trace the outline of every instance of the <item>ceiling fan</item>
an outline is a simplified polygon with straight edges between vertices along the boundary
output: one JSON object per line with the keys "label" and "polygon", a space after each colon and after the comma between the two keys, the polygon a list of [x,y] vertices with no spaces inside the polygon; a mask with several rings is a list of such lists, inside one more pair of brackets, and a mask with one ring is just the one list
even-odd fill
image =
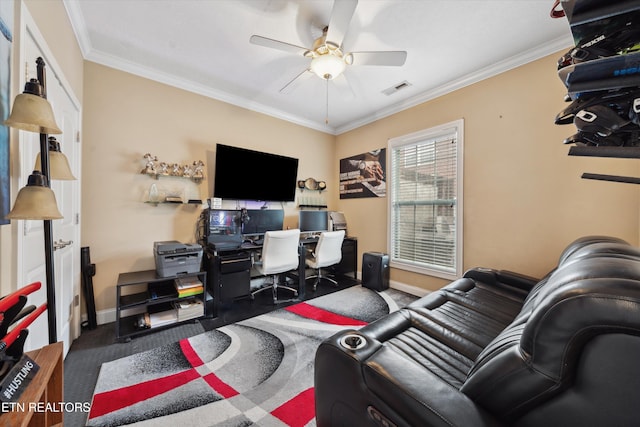
{"label": "ceiling fan", "polygon": [[401,66],[406,62],[407,51],[378,51],[346,52],[343,47],[343,41],[359,0],[335,0],[328,25],[323,30],[323,34],[315,40],[311,49],[257,35],[251,35],[250,43],[300,55],[311,59],[309,66],[283,87],[280,92],[284,91],[297,79],[310,72],[327,81],[335,79],[343,73],[348,66],[358,65]]}

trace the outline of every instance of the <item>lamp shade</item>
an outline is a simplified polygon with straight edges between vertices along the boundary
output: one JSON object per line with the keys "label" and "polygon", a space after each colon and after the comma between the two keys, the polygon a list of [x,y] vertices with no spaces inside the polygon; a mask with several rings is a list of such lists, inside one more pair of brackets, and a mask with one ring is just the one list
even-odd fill
{"label": "lamp shade", "polygon": [[[61,151],[60,144],[55,137],[48,137],[49,150],[50,176],[51,180],[76,180],[72,172],[67,158]],[[42,171],[40,152],[35,160],[34,170]]]}
{"label": "lamp shade", "polygon": [[310,65],[312,71],[321,78],[328,80],[333,79],[340,75],[344,71],[346,64],[342,57],[331,53],[327,53],[313,58]]}
{"label": "lamp shade", "polygon": [[27,185],[19,191],[13,208],[6,217],[6,219],[47,220],[59,219],[63,218],[62,214],[58,210],[54,192],[48,187],[46,178],[38,171],[35,171],[29,176]]}
{"label": "lamp shade", "polygon": [[5,125],[28,131],[46,134],[61,134],[62,130],[57,126],[51,106],[47,100],[41,96],[41,88],[37,79],[33,79],[25,85],[25,91],[15,98],[10,116],[4,123]]}

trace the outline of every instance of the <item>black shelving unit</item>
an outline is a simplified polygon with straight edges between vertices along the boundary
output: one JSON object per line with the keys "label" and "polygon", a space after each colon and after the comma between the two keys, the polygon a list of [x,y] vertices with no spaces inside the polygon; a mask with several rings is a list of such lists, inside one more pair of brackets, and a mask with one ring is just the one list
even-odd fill
{"label": "black shelving unit", "polygon": [[[204,306],[204,317],[213,317],[213,297],[207,290],[206,271],[167,277],[159,277],[154,269],[134,272],[122,273],[118,276],[117,289],[116,314],[116,341],[128,341],[134,337],[189,321],[193,321],[197,319],[191,319],[173,322],[169,324],[152,328],[141,328],[137,326],[139,316],[146,312],[152,313],[162,311],[171,306],[173,302],[195,298],[201,299]],[[179,278],[190,278],[197,277],[204,286],[204,290],[202,294],[180,298],[175,288],[175,280]]]}

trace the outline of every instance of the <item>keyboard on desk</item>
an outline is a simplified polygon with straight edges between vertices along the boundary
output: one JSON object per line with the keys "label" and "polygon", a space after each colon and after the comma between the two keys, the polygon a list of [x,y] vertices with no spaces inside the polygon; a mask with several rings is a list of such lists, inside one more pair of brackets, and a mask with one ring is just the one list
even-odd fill
{"label": "keyboard on desk", "polygon": [[261,247],[264,243],[264,239],[257,239],[255,240],[246,240],[242,243],[241,247],[244,248]]}

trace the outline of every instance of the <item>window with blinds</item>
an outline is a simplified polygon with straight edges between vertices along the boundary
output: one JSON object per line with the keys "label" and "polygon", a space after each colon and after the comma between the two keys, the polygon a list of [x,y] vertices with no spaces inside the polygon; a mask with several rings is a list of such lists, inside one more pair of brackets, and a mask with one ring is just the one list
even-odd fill
{"label": "window with blinds", "polygon": [[390,161],[391,167],[389,191],[389,223],[390,262],[393,267],[448,278],[455,278],[461,276],[462,252],[462,223],[461,189],[462,179],[462,140],[463,120],[450,123],[389,140]]}

